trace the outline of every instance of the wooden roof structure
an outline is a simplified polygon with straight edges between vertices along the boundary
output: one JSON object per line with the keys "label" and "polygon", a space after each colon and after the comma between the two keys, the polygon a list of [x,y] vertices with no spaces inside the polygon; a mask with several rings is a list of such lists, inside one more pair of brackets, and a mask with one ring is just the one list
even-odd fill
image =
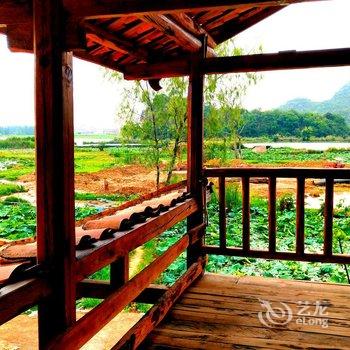
{"label": "wooden roof structure", "polygon": [[[116,345],[115,349],[136,349],[162,320],[185,290],[204,273],[208,254],[289,260],[311,261],[349,264],[350,255],[335,253],[333,245],[333,209],[334,179],[350,177],[348,169],[239,169],[203,169],[204,105],[204,78],[206,74],[226,73],[350,65],[350,48],[300,52],[293,51],[233,57],[216,57],[214,47],[284,7],[291,4],[313,0],[69,0],[2,0],[0,4],[0,32],[7,35],[9,49],[16,52],[35,52],[35,100],[37,216],[36,264],[19,280],[0,289],[0,325],[32,306],[38,304],[40,349],[77,349],[83,345],[129,303],[135,301],[155,304],[133,329],[129,338]],[[76,248],[78,235],[75,229],[74,208],[74,137],[73,114],[73,55],[123,73],[127,79],[148,79],[154,88],[159,88],[158,80],[167,77],[189,75],[187,131],[187,185],[186,198],[178,197],[171,208],[155,217],[149,217],[129,230],[111,231],[111,217],[92,222],[108,230],[108,238],[99,235],[90,248],[78,252]],[[276,251],[276,177],[291,177],[297,180],[296,250],[292,252]],[[320,254],[305,253],[305,179],[314,177],[326,178],[324,217],[324,251]],[[269,177],[269,248],[264,251],[251,248],[250,225],[250,176]],[[188,232],[136,276],[129,278],[129,253],[186,218]],[[225,188],[226,178],[238,176],[242,181],[242,248],[227,247]],[[206,221],[206,186],[208,177],[219,178],[219,246],[206,246],[204,240]],[[170,289],[151,284],[183,251],[187,252],[187,270]],[[77,321],[76,316],[76,300],[82,297],[96,297],[104,301]],[[109,264],[110,276],[109,282],[89,280],[89,276]],[[3,252],[8,258],[13,249],[7,247]]]}
{"label": "wooden roof structure", "polygon": [[[103,2],[88,0],[80,1],[66,0],[63,3],[66,19],[65,30],[65,49],[72,51],[76,57],[125,73],[135,68],[140,64],[156,64],[181,59],[185,60],[202,47],[201,37],[206,36],[207,40],[207,57],[216,57],[215,47],[290,4],[305,2],[315,0],[260,0],[250,1],[244,0],[198,1],[174,0],[164,1],[158,0],[150,2],[139,0],[117,1],[108,0]],[[15,1],[8,0],[0,2],[0,31],[8,36],[8,47],[13,51],[33,52],[33,42],[32,2],[28,0]]]}

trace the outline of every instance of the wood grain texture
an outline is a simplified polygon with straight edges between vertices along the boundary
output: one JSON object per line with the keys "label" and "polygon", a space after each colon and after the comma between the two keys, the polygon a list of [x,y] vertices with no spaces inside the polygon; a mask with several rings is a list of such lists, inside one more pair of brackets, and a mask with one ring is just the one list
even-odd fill
{"label": "wood grain texture", "polygon": [[268,204],[268,219],[269,227],[268,225],[269,233],[269,251],[272,253],[276,252],[276,178],[274,177],[270,177],[269,180],[268,187],[269,185]]}
{"label": "wood grain texture", "polygon": [[201,259],[196,263],[195,263],[186,271],[184,275],[177,280],[164,294],[161,298],[143,317],[136,325],[132,327],[112,349],[114,350],[123,349],[137,349],[149,334],[165,317],[171,309],[174,304],[191,284],[203,273],[203,260]]}
{"label": "wood grain texture", "polygon": [[[238,277],[210,274],[206,275],[188,288],[181,298],[173,307],[168,316],[151,334],[144,349],[239,349],[262,349],[266,350],[277,349],[333,349],[344,350],[349,349],[350,339],[350,303],[349,286],[341,285],[280,280],[257,277]],[[262,324],[259,320],[258,314],[267,310],[262,307],[260,300],[268,301],[276,308],[281,306],[280,302],[286,303],[286,314],[291,316],[291,320],[285,324],[271,324],[271,328]],[[299,301],[306,301],[310,303],[309,312],[314,313],[319,302],[326,307],[327,316],[318,315],[314,318],[319,324],[302,324],[298,323],[300,308]],[[328,327],[321,327],[322,318],[328,319]]]}
{"label": "wood grain texture", "polygon": [[299,177],[297,180],[297,185],[296,208],[296,251],[298,255],[303,255],[305,247],[305,231],[304,233],[305,227],[305,178]]}
{"label": "wood grain texture", "polygon": [[[206,57],[207,49],[207,42],[206,37],[202,37],[202,43],[201,48],[193,57],[191,61],[191,73],[189,79],[187,102],[187,190],[196,198],[198,205],[197,211],[187,218],[187,229],[190,230],[204,222],[204,210],[203,193],[205,184],[203,182],[203,155],[204,133],[204,77],[200,70],[200,60]],[[202,249],[203,241],[199,241],[195,245],[191,245],[187,251],[187,266],[189,267],[198,260],[202,253]]]}
{"label": "wood grain texture", "polygon": [[34,0],[35,94],[36,166],[37,205],[37,230],[38,262],[47,268],[47,279],[52,288],[52,294],[39,302],[39,322],[40,348],[46,348],[51,339],[56,336],[74,323],[76,315],[75,302],[76,298],[75,273],[75,227],[74,186],[74,138],[73,115],[73,83],[72,54],[63,51],[64,33],[64,20],[62,2],[58,0],[48,1]]}
{"label": "wood grain texture", "polygon": [[170,265],[188,246],[190,242],[190,234],[183,237],[138,274],[120,288],[115,291],[110,295],[101,303],[80,319],[70,328],[51,342],[48,349],[53,350],[68,349],[77,349],[87,342],[90,338],[106,325],[116,315],[123,310],[126,305],[132,301]]}
{"label": "wood grain texture", "polygon": [[119,256],[123,256],[146,242],[162,233],[169,228],[188,217],[188,216],[197,211],[198,205],[194,199],[189,199],[166,212],[158,217],[149,219],[146,223],[137,225],[129,231],[119,232],[115,234],[115,238],[97,242],[94,248],[78,252],[76,279],[80,281],[107,265],[113,262]]}
{"label": "wood grain texture", "polygon": [[81,0],[77,2],[74,0],[65,0],[66,8],[72,17],[98,18],[108,18],[134,14],[141,15],[149,13],[156,14],[169,14],[195,11],[216,10],[224,10],[243,7],[254,7],[279,6],[283,7],[293,3],[310,2],[315,0],[231,0],[174,0],[170,1],[156,0],[150,2],[146,2],[142,0],[130,0],[124,1],[106,0],[102,1],[90,0]]}
{"label": "wood grain texture", "polygon": [[[257,54],[241,56],[208,58],[202,62],[201,71],[204,74],[216,74],[239,73],[269,71],[296,69],[304,69],[322,67],[329,67],[346,66],[350,64],[350,48],[342,48],[340,49],[317,50],[307,51],[290,51],[267,54]],[[176,60],[159,64],[140,64],[127,66],[124,70],[124,77],[129,80],[151,79],[184,76],[189,75],[190,71],[189,63],[187,59],[176,59]]]}
{"label": "wood grain texture", "polygon": [[47,283],[42,279],[30,279],[14,283],[9,285],[1,288],[0,297],[0,325],[6,322],[38,303],[39,300],[46,297],[50,294],[50,289]]}

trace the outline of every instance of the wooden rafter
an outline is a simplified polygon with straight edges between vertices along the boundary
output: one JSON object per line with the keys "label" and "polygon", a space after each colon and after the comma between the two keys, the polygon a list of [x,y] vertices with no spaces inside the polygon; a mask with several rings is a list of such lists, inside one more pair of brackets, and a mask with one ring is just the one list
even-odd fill
{"label": "wooden rafter", "polygon": [[233,37],[254,25],[258,23],[264,19],[281,10],[283,8],[276,6],[274,7],[270,7],[260,10],[255,10],[251,11],[245,15],[241,16],[238,21],[234,20],[228,22],[224,24],[215,31],[212,32],[213,37],[217,40],[218,43],[221,43]]}
{"label": "wooden rafter", "polygon": [[171,19],[178,25],[186,30],[197,38],[203,35],[207,36],[208,47],[215,48],[217,44],[210,34],[205,30],[194,20],[188,15],[184,13],[174,13],[176,14],[168,15],[170,19]]}
{"label": "wooden rafter", "polygon": [[84,28],[86,29],[88,38],[96,43],[109,48],[112,50],[119,51],[125,54],[129,54],[134,57],[147,62],[151,60],[152,56],[149,52],[141,47],[138,47],[128,40],[127,40],[100,27],[89,23],[85,23]]}
{"label": "wooden rafter", "polygon": [[[190,33],[185,30],[169,18],[164,15],[156,15],[150,14],[142,17],[142,19],[158,29],[177,43],[181,47],[190,52],[198,52],[202,45],[200,40]],[[209,57],[215,57],[216,55],[212,48],[208,48],[207,53]]]}
{"label": "wooden rafter", "polygon": [[[290,51],[268,54],[260,54],[241,56],[208,58],[203,60],[201,69],[204,74],[213,74],[236,73],[296,69],[301,69],[323,67],[328,67],[345,66],[350,65],[350,48],[343,48],[341,49],[318,50],[306,51]],[[190,71],[190,63],[186,60],[175,60],[168,62],[163,62],[162,64],[154,65],[140,64],[126,67],[125,72],[125,78],[130,80],[155,79],[189,75]]]}
{"label": "wooden rafter", "polygon": [[79,1],[73,0],[65,0],[66,9],[73,17],[88,18],[116,17],[123,15],[144,15],[152,13],[155,14],[168,14],[185,12],[198,11],[217,10],[221,9],[223,10],[241,7],[254,7],[279,6],[283,7],[295,3],[315,1],[327,1],[325,0],[238,0],[174,0],[170,1],[156,0],[152,1],[136,0],[126,0],[122,1],[106,0],[102,2],[94,0],[83,0]]}
{"label": "wooden rafter", "polygon": [[[64,5],[72,20],[79,21],[84,18],[104,18],[133,15],[158,14],[172,14],[195,11],[223,10],[244,7],[260,7],[276,6],[283,7],[295,3],[318,1],[328,1],[326,0],[231,0],[176,0],[168,1],[156,0],[151,2],[142,0],[126,0],[122,1],[108,0],[101,1],[91,0],[83,0],[79,1],[73,0],[65,0]],[[0,24],[17,24],[27,22],[31,20],[32,12],[31,0],[26,1],[4,0],[0,2]]]}

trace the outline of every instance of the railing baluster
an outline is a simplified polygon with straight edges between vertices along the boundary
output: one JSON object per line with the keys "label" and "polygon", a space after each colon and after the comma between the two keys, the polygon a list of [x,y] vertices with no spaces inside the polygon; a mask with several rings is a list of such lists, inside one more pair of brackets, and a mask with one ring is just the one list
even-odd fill
{"label": "railing baluster", "polygon": [[305,236],[304,232],[305,226],[305,177],[297,177],[297,186],[296,209],[296,250],[297,254],[301,256],[304,254],[305,240]]}
{"label": "railing baluster", "polygon": [[334,178],[326,178],[325,200],[324,213],[324,256],[328,257],[332,256],[333,230],[333,208],[334,186]]}
{"label": "railing baluster", "polygon": [[243,251],[249,251],[250,249],[250,188],[249,177],[242,177],[242,210],[243,242]]}
{"label": "railing baluster", "polygon": [[271,253],[275,253],[276,251],[276,178],[274,177],[270,177],[269,180],[269,186],[268,211],[269,219],[268,217],[269,223],[269,252]]}
{"label": "railing baluster", "polygon": [[220,243],[220,247],[221,249],[225,249],[227,245],[226,238],[226,202],[225,181],[225,177],[220,175],[219,180],[219,223]]}

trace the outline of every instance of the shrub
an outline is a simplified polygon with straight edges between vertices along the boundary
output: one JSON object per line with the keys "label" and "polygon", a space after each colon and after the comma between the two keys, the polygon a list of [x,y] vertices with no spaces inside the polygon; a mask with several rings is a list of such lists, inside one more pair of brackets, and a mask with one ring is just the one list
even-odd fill
{"label": "shrub", "polygon": [[278,207],[281,212],[286,211],[291,211],[295,208],[295,204],[293,196],[290,194],[286,194],[282,196],[281,196],[279,200],[278,201]]}

